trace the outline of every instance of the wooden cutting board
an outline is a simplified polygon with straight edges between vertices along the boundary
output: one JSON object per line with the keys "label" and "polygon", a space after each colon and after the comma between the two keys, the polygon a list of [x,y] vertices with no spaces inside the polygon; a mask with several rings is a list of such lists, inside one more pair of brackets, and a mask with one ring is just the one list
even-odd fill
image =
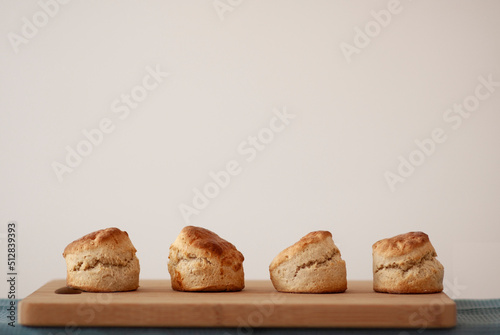
{"label": "wooden cutting board", "polygon": [[130,292],[106,293],[56,294],[56,290],[65,286],[65,280],[56,280],[50,282],[20,302],[19,311],[19,323],[28,326],[129,326],[152,327],[240,327],[243,331],[255,327],[364,327],[383,328],[387,327],[414,328],[450,328],[456,325],[456,305],[445,293],[412,295],[400,295],[377,293],[373,292],[371,281],[349,281],[347,292],[338,294],[302,294],[280,293],[275,291],[270,281],[247,281],[245,290],[238,292],[210,293],[193,293],[172,291],[168,280],[142,280],[138,290]]}

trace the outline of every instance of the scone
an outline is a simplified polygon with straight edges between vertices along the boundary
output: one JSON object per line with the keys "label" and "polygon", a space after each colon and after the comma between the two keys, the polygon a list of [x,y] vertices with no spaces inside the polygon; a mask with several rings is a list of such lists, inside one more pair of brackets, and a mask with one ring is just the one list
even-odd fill
{"label": "scone", "polygon": [[341,257],[341,253],[334,243],[331,232],[326,231],[316,231],[308,234],[301,238],[298,242],[279,253],[274,259],[269,267],[271,280],[276,290],[282,292],[307,293],[326,293],[343,292],[347,289],[346,270],[345,262]]}
{"label": "scone", "polygon": [[136,255],[136,251],[127,233],[117,228],[108,228],[88,234],[69,244],[65,249],[63,255],[66,261],[67,267],[67,286],[69,287],[91,292],[104,292],[127,291],[136,290],[139,286],[139,274],[140,270],[139,261]]}
{"label": "scone", "polygon": [[444,269],[441,263],[435,258],[437,255],[435,250],[429,240],[428,235],[422,232],[410,232],[376,242],[372,247],[373,251],[373,289],[378,292],[395,293],[434,293],[443,291],[443,283]]}
{"label": "scone", "polygon": [[241,291],[244,287],[244,277],[243,264],[244,258],[234,245],[223,239],[211,231],[203,228],[191,226],[186,226],[182,230],[170,248],[168,266],[168,270],[170,274],[172,289],[180,291]]}

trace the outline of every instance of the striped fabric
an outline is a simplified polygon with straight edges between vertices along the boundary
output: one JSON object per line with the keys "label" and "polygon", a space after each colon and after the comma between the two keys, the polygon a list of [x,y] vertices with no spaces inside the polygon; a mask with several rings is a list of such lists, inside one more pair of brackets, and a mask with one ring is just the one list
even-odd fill
{"label": "striped fabric", "polygon": [[4,299],[0,299],[0,335],[99,335],[110,334],[114,335],[131,334],[140,334],[155,335],[170,334],[189,335],[193,334],[208,335],[223,334],[221,335],[287,334],[297,335],[302,334],[312,334],[316,335],[331,334],[392,334],[396,335],[419,334],[500,334],[500,299],[484,300],[456,300],[457,308],[457,327],[450,329],[282,329],[265,329],[257,328],[253,329],[217,328],[80,328],[72,329],[37,327],[24,327],[17,324],[13,327],[8,325],[8,307],[11,301]]}

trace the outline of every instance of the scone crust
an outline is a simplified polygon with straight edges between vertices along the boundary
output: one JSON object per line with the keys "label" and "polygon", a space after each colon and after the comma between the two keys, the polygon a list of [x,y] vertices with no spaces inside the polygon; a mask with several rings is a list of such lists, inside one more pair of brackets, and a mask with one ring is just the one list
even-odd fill
{"label": "scone crust", "polygon": [[234,245],[220,237],[215,233],[205,228],[190,226],[186,226],[182,230],[174,242],[170,247],[168,268],[171,278],[171,285],[174,290],[183,291],[241,291],[244,287],[244,275],[243,266],[244,256],[238,251]]}
{"label": "scone crust", "polygon": [[[274,258],[269,267],[271,271],[280,265],[287,261],[294,255],[305,250],[308,245],[319,243],[329,238],[332,238],[332,234],[328,231],[313,231],[302,237],[299,241],[283,250]],[[337,247],[335,246],[336,251],[339,251]]]}
{"label": "scone crust", "polygon": [[422,232],[410,232],[381,240],[373,244],[372,248],[373,252],[373,289],[378,292],[395,293],[434,293],[441,292],[443,288],[444,266],[436,259],[437,254],[429,239],[428,235]]}
{"label": "scone crust", "polygon": [[326,231],[314,231],[304,236],[296,243],[280,252],[273,260],[269,267],[271,280],[275,289],[281,292],[300,293],[338,293],[343,292],[347,289],[346,268],[345,261],[341,260],[341,255],[339,250],[334,243],[330,232]]}
{"label": "scone crust", "polygon": [[96,231],[86,235],[79,239],[74,241],[67,246],[63,253],[67,266],[67,286],[91,292],[104,292],[127,291],[134,290],[139,287],[139,278],[140,268],[139,261],[136,256],[136,250],[126,232],[114,227]]}
{"label": "scone crust", "polygon": [[404,256],[417,261],[427,254],[431,253],[435,254],[436,253],[434,248],[430,242],[428,235],[422,232],[409,232],[409,233],[397,235],[391,238],[384,239],[374,243],[372,247],[373,253],[381,257],[388,258]]}
{"label": "scone crust", "polygon": [[67,255],[90,250],[93,250],[105,247],[109,248],[113,250],[136,252],[136,250],[129,237],[127,232],[121,230],[115,227],[103,229],[88,234],[70,243],[65,249],[63,253],[63,258]]}

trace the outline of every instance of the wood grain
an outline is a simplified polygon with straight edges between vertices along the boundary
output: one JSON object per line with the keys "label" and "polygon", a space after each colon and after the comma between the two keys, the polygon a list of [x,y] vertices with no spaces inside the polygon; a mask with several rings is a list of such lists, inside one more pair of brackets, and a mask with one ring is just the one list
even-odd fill
{"label": "wood grain", "polygon": [[94,326],[184,327],[238,327],[242,328],[265,327],[359,327],[382,328],[448,328],[456,325],[456,304],[445,293],[413,295],[400,295],[377,293],[373,291],[371,281],[349,281],[347,292],[338,294],[304,294],[280,293],[274,290],[270,281],[246,281],[246,288],[240,292],[209,293],[179,292],[172,290],[168,280],[142,280],[138,290],[130,292],[105,293],[56,294],[55,290],[65,286],[65,280],[56,280],[48,283],[19,303],[19,323],[28,326],[65,326],[69,327]]}

